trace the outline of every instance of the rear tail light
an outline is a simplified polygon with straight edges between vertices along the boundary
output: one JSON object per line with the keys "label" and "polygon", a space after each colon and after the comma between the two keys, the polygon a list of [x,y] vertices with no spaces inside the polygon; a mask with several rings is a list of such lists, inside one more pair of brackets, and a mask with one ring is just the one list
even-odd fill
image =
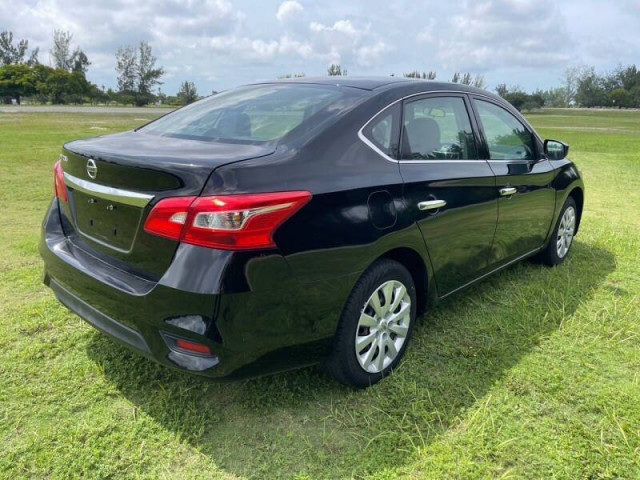
{"label": "rear tail light", "polygon": [[146,232],[192,244],[214,248],[233,250],[266,248],[275,247],[273,236],[276,229],[309,201],[312,195],[305,191],[284,192],[238,195],[227,195],[200,197],[175,197],[162,200],[155,205],[147,217],[144,228]]}
{"label": "rear tail light", "polygon": [[162,200],[155,205],[147,217],[144,227],[146,232],[172,239],[179,240],[187,218],[189,207],[197,197],[173,197]]}
{"label": "rear tail light", "polygon": [[63,201],[67,202],[67,194],[65,185],[63,172],[60,160],[58,160],[54,165],[54,192],[56,197]]}

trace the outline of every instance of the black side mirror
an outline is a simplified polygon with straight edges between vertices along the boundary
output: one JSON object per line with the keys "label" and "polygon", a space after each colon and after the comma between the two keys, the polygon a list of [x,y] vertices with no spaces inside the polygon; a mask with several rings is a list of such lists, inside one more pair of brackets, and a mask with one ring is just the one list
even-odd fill
{"label": "black side mirror", "polygon": [[544,142],[544,152],[547,157],[552,160],[561,160],[565,158],[568,154],[569,149],[569,145],[563,142],[557,140],[547,139]]}

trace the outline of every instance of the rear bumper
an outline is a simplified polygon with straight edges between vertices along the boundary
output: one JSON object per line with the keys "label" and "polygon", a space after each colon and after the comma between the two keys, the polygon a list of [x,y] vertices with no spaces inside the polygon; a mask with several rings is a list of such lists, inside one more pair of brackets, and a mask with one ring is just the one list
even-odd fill
{"label": "rear bumper", "polygon": [[[344,276],[330,281],[305,284],[293,278],[286,262],[280,255],[236,254],[181,244],[169,270],[157,283],[117,268],[78,247],[63,234],[58,208],[58,200],[54,199],[44,220],[39,248],[44,262],[44,281],[65,306],[96,328],[137,352],[165,365],[213,378],[242,378],[316,363],[329,352],[332,337],[344,302],[357,275]],[[167,336],[181,338],[207,345],[212,354],[208,356],[185,354],[169,347],[165,340]],[[333,302],[328,302],[322,291],[332,294]]]}
{"label": "rear bumper", "polygon": [[87,303],[72,293],[59,283],[45,274],[44,283],[51,288],[58,300],[69,309],[77,314],[91,325],[145,355],[149,355],[151,352],[144,338],[139,332],[120,323],[104,314]]}

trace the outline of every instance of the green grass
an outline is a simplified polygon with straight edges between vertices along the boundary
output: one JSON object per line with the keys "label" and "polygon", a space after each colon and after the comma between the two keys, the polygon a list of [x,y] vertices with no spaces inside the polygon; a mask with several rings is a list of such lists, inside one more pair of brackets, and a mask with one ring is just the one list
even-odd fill
{"label": "green grass", "polygon": [[517,265],[449,299],[427,313],[415,333],[401,369],[380,384],[365,391],[350,391],[310,369],[238,383],[216,384],[168,370],[135,355],[101,335],[59,304],[41,283],[41,262],[37,253],[39,225],[52,194],[52,165],[64,140],[127,129],[150,119],[153,114],[0,114],[0,199],[2,207],[0,266],[0,478],[70,477],[223,478],[343,478],[347,477],[478,478],[639,478],[640,466],[640,113],[552,110],[529,116],[542,135],[571,143],[571,156],[583,171],[587,187],[584,219],[569,260],[554,270],[529,263]]}

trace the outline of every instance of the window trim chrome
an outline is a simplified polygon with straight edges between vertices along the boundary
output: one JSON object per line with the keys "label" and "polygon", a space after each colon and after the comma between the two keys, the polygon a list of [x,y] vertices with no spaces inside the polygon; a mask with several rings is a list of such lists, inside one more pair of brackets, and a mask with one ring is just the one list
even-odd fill
{"label": "window trim chrome", "polygon": [[[476,164],[479,162],[501,162],[509,163],[515,160],[498,160],[478,159],[474,160],[468,159],[461,160],[451,159],[433,159],[411,160],[400,160],[391,158],[366,137],[363,132],[366,127],[379,115],[396,104],[410,98],[424,95],[435,94],[455,94],[482,97],[487,99],[499,105],[493,97],[479,93],[459,90],[429,90],[404,96],[385,106],[376,113],[358,130],[357,134],[359,139],[386,160],[398,164],[424,164],[433,163],[437,164],[442,163],[456,163],[460,164],[471,163]],[[525,118],[525,125],[529,129],[531,134],[539,138],[534,129],[527,123]],[[526,160],[526,162],[530,162],[534,160]]]}
{"label": "window trim chrome", "polygon": [[93,196],[136,207],[143,208],[147,206],[155,197],[155,196],[98,184],[81,179],[66,172],[63,173],[65,185],[71,188]]}

